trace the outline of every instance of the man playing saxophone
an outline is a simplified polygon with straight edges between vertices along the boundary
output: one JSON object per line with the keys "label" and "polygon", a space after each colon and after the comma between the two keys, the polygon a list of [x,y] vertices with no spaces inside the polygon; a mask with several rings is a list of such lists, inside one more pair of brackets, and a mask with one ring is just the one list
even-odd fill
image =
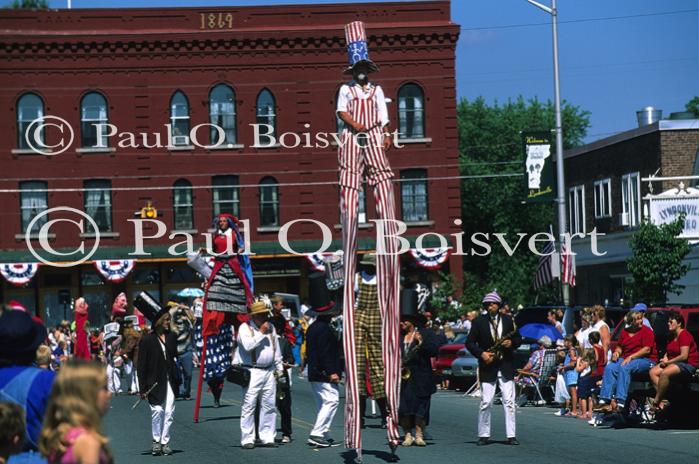
{"label": "man playing saxophone", "polygon": [[514,379],[516,372],[514,361],[514,351],[521,343],[521,338],[515,328],[512,318],[508,315],[499,313],[503,298],[494,290],[483,298],[483,305],[487,312],[474,320],[466,342],[466,347],[472,355],[479,359],[479,375],[481,391],[481,398],[478,422],[479,446],[488,445],[490,436],[490,428],[491,408],[496,389],[496,381],[500,386],[505,415],[507,443],[511,445],[519,445],[516,435],[515,402],[515,390]]}

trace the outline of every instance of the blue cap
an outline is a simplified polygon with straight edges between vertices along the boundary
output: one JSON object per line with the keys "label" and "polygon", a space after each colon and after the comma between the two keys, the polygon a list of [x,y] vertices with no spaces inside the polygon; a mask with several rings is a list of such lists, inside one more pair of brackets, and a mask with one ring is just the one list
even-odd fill
{"label": "blue cap", "polygon": [[642,312],[646,311],[648,309],[646,304],[642,303],[638,303],[631,309],[634,310]]}

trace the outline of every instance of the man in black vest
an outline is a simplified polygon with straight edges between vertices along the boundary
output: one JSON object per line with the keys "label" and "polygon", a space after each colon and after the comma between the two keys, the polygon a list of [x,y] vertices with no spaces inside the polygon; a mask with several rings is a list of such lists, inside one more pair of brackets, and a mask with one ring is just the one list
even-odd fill
{"label": "man in black vest", "polygon": [[507,443],[511,445],[519,445],[516,435],[515,408],[515,392],[514,379],[516,372],[514,364],[514,351],[521,343],[521,337],[515,329],[514,322],[510,316],[499,313],[503,298],[495,290],[483,298],[483,305],[487,312],[474,320],[466,342],[466,346],[470,353],[479,359],[479,378],[481,389],[481,398],[478,425],[479,439],[477,443],[479,446],[489,444],[491,408],[496,389],[496,382],[499,383],[502,394],[502,400],[505,411]]}
{"label": "man in black vest", "polygon": [[147,399],[150,405],[152,414],[152,455],[171,455],[172,451],[169,445],[170,439],[170,428],[172,424],[175,406],[175,394],[178,390],[177,371],[175,360],[177,353],[177,336],[170,332],[171,317],[167,309],[162,307],[146,293],[142,292],[133,304],[152,322],[152,331],[142,338],[139,344],[139,353],[137,371],[142,399]]}

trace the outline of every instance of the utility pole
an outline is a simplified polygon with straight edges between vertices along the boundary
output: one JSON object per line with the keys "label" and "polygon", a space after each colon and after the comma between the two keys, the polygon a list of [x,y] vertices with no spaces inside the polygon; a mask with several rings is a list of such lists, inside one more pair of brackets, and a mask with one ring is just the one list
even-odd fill
{"label": "utility pole", "polygon": [[[556,0],[552,0],[552,6],[548,7],[533,0],[526,0],[531,4],[551,15],[552,19],[553,47],[554,81],[555,130],[556,138],[557,189],[558,235],[558,249],[561,254],[567,227],[566,212],[566,199],[564,169],[563,154],[563,146],[560,89],[559,76],[558,51],[557,16]],[[561,269],[561,277],[563,300],[564,305],[568,306],[570,302],[570,291],[569,284],[563,281],[563,273]],[[571,253],[570,249],[565,252]]]}

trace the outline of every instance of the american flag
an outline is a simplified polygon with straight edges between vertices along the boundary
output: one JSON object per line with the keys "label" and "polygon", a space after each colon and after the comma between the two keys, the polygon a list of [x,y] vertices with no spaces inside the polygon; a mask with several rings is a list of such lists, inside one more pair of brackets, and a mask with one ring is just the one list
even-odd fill
{"label": "american flag", "polygon": [[536,275],[534,282],[534,288],[537,290],[552,282],[554,277],[552,270],[553,258],[555,255],[555,248],[554,241],[552,240],[547,243],[541,253],[546,255],[540,257]]}
{"label": "american flag", "polygon": [[572,287],[576,285],[575,277],[576,271],[575,256],[572,252],[572,246],[571,249],[571,254],[567,254],[565,244],[563,244],[561,250],[562,276],[562,282],[567,283]]}
{"label": "american flag", "polygon": [[345,35],[347,43],[348,44],[360,41],[366,42],[366,36],[364,23],[361,21],[355,21],[345,25]]}

